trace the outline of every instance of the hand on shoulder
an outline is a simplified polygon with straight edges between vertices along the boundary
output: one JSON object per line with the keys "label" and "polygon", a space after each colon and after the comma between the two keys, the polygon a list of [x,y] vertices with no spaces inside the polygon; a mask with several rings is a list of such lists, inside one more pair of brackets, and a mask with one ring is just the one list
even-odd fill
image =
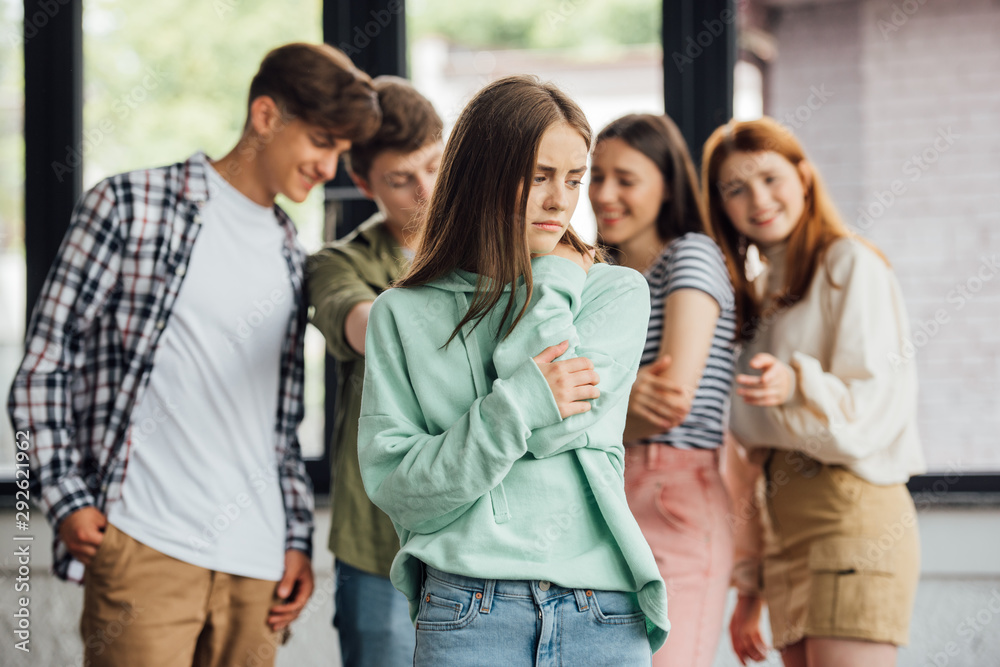
{"label": "hand on shoulder", "polygon": [[589,400],[600,398],[600,392],[597,388],[600,379],[594,368],[593,364],[587,357],[577,357],[561,361],[555,360],[568,349],[568,341],[564,341],[556,345],[550,346],[534,357],[533,361],[537,364],[551,391],[559,409],[561,418],[590,411],[591,407]]}

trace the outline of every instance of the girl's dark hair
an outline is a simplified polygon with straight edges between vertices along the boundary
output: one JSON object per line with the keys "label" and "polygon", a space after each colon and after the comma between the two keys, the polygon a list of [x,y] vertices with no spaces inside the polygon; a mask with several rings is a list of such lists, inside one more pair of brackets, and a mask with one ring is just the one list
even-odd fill
{"label": "girl's dark hair", "polygon": [[[639,114],[630,114],[613,121],[598,134],[595,143],[595,154],[600,153],[602,142],[613,139],[619,139],[651,160],[662,174],[670,198],[660,206],[656,224],[659,238],[665,242],[692,232],[710,234],[699,197],[696,172],[683,136],[673,121],[667,115]],[[620,251],[614,245],[606,244],[616,254]]]}
{"label": "girl's dark hair", "polygon": [[[528,297],[511,325],[511,331],[527,311],[532,291],[530,253],[527,242],[526,208],[542,135],[552,126],[564,122],[579,133],[589,150],[593,133],[579,106],[552,84],[527,75],[515,75],[495,80],[477,93],[461,112],[444,150],[441,166],[422,228],[420,245],[409,271],[395,286],[404,287],[423,285],[458,268],[480,275],[470,307],[451,335],[449,343],[470,320],[477,324],[501,300],[505,286],[511,286],[510,295],[497,332],[499,337],[517,302],[516,280],[523,277]],[[583,253],[591,249],[569,227],[560,241]]]}
{"label": "girl's dark hair", "polygon": [[287,119],[297,119],[329,130],[336,136],[354,141],[362,141],[374,135],[381,122],[381,114],[376,93],[370,77],[355,66],[343,52],[326,44],[292,43],[275,48],[266,55],[251,82],[247,109],[257,97],[266,96],[272,98]]}

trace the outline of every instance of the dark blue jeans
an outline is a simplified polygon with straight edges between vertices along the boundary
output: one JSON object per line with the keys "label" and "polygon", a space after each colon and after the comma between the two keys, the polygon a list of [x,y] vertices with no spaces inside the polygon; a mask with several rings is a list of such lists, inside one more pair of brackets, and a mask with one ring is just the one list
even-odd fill
{"label": "dark blue jeans", "polygon": [[339,634],[343,667],[410,667],[413,663],[415,635],[406,597],[393,587],[389,579],[361,571],[337,560],[335,567],[336,585],[334,595],[335,612],[333,623]]}

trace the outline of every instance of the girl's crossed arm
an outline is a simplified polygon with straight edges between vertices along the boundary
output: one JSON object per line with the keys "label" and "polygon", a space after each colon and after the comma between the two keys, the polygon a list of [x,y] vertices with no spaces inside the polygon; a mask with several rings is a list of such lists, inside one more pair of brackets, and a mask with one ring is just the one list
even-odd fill
{"label": "girl's crossed arm", "polygon": [[[645,279],[636,272],[603,264],[594,265],[588,274],[568,260],[559,257],[543,256],[532,260],[534,291],[531,308],[511,334],[497,345],[493,358],[499,378],[510,377],[517,369],[521,360],[563,340],[569,340],[569,346],[562,358],[582,357],[589,360],[599,379],[599,397],[592,401],[590,409],[533,430],[527,441],[527,451],[540,458],[591,445],[595,440],[587,435],[599,423],[615,431],[616,435],[606,441],[620,446],[625,408],[641,354],[650,312],[649,290]],[[622,422],[618,424],[602,423],[607,415],[621,410]]]}

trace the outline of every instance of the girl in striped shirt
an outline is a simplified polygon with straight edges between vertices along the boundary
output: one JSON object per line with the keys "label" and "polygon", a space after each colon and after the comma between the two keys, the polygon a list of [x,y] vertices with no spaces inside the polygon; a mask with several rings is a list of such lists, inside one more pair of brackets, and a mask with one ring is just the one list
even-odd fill
{"label": "girl in striped shirt", "polygon": [[722,253],[706,231],[693,167],[682,135],[668,116],[628,115],[611,123],[597,136],[589,195],[597,220],[599,238],[617,262],[644,273],[651,291],[651,316],[638,376],[631,392],[625,432],[626,452],[625,485],[629,505],[654,553],[668,591],[673,630],[666,644],[653,658],[653,666],[710,667],[721,630],[732,561],[732,532],[726,520],[730,502],[719,473],[719,453],[723,438],[723,420],[732,381],[736,340],[733,290]]}

